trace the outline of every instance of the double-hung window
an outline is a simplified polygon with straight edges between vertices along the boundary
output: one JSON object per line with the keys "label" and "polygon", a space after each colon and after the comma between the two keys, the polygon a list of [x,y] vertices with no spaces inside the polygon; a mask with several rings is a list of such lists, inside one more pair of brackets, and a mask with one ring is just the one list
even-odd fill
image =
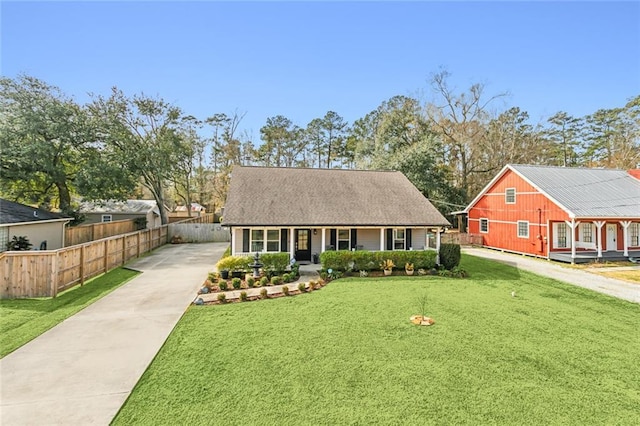
{"label": "double-hung window", "polygon": [[628,246],[634,246],[632,247],[640,246],[640,223],[635,222],[630,224],[628,232],[629,238]]}
{"label": "double-hung window", "polygon": [[349,250],[350,246],[350,230],[348,229],[338,229],[337,234],[337,249],[340,250]]}
{"label": "double-hung window", "polygon": [[393,249],[396,250],[405,250],[405,229],[394,229],[393,234]]}
{"label": "double-hung window", "polygon": [[112,215],[108,214],[104,214],[106,215],[102,215],[101,220],[104,223],[108,222],[112,222]]}
{"label": "double-hung window", "polygon": [[517,224],[517,234],[518,238],[529,238],[529,222],[527,221],[518,221]]}
{"label": "double-hung window", "polygon": [[267,232],[267,252],[280,252],[280,233],[278,229],[268,229]]}
{"label": "double-hung window", "polygon": [[277,229],[252,229],[250,237],[251,237],[250,247],[252,252],[280,252],[280,231]]}
{"label": "double-hung window", "polygon": [[516,202],[516,189],[514,188],[506,188],[505,191],[505,203],[508,204],[515,204]]}
{"label": "double-hung window", "polygon": [[480,233],[488,233],[489,229],[489,220],[486,218],[481,218],[480,221],[479,227]]}
{"label": "double-hung window", "polygon": [[593,227],[591,223],[584,223],[582,227],[582,241],[586,243],[593,243]]}
{"label": "double-hung window", "polygon": [[264,248],[264,229],[251,229],[251,252],[262,252]]}
{"label": "double-hung window", "polygon": [[555,224],[556,244],[556,248],[566,248],[567,246],[567,227],[566,223],[562,222]]}

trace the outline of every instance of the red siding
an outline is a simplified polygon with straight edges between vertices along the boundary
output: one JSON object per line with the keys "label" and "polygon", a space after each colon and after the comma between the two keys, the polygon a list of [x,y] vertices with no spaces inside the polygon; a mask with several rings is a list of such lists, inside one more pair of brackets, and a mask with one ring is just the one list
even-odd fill
{"label": "red siding", "polygon": [[[484,245],[507,250],[541,256],[547,256],[547,240],[554,241],[551,232],[547,230],[547,225],[551,222],[568,220],[568,215],[545,196],[511,170],[507,170],[469,210],[469,232],[484,235]],[[518,237],[518,221],[529,221],[529,238]],[[516,192],[515,204],[506,204],[505,193],[506,188],[515,188]],[[489,228],[488,233],[480,233],[479,218],[489,218]]]}

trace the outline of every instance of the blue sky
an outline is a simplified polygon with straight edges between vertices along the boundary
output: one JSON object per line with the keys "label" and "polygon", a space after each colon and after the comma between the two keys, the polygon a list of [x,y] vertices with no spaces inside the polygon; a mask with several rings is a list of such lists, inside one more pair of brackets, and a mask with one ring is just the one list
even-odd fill
{"label": "blue sky", "polygon": [[218,113],[247,112],[240,129],[247,130],[256,143],[267,117],[282,114],[301,126],[333,109],[351,123],[377,107],[383,101],[397,94],[431,99],[429,76],[443,67],[453,74],[450,82],[460,90],[476,82],[485,82],[487,94],[510,93],[496,108],[515,106],[529,112],[534,124],[561,110],[580,117],[600,109],[623,106],[629,98],[640,94],[640,2],[204,2],[1,2],[1,73],[12,78],[23,72],[47,81],[82,103],[89,100],[87,93],[107,94],[113,85],[130,94],[141,93],[160,96],[200,119]]}

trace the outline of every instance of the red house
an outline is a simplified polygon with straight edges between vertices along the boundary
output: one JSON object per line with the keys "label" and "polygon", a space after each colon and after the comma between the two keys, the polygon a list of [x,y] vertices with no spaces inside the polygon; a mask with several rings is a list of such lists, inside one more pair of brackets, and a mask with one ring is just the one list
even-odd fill
{"label": "red house", "polygon": [[619,260],[640,258],[640,170],[592,169],[521,165],[506,165],[463,211],[468,216],[468,232],[483,235],[483,246],[573,263],[605,258]]}

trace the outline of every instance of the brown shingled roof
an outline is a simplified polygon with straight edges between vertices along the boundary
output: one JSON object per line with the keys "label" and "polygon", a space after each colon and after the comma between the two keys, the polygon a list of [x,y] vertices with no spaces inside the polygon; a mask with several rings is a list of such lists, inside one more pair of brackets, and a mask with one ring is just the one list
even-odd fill
{"label": "brown shingled roof", "polygon": [[226,204],[224,210],[223,225],[231,226],[451,226],[444,217],[402,173],[393,171],[371,171],[327,169],[250,167],[234,166]]}

